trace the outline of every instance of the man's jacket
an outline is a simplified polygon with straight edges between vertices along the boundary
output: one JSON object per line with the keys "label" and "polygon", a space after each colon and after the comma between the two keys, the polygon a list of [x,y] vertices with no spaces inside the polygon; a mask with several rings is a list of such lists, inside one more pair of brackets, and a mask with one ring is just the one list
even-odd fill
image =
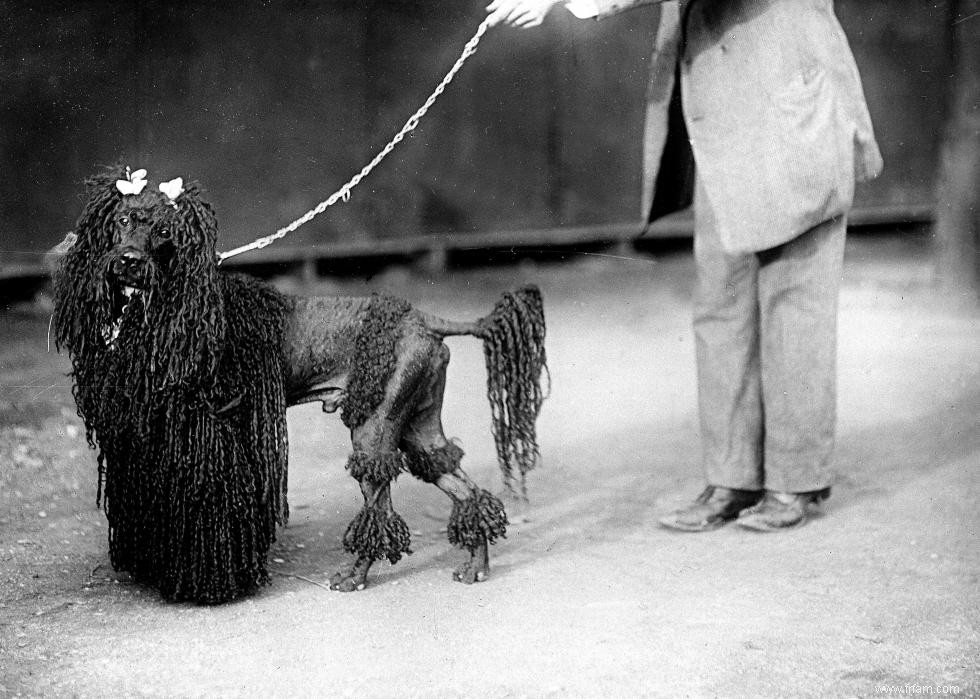
{"label": "man's jacket", "polygon": [[857,67],[830,0],[593,0],[599,17],[656,1],[662,4],[648,92],[644,148],[643,216],[650,221],[689,204],[693,187],[691,151],[712,210],[716,214],[724,248],[731,253],[757,252],[786,242],[821,222],[846,213],[852,204],[855,183],[876,177],[882,166]]}

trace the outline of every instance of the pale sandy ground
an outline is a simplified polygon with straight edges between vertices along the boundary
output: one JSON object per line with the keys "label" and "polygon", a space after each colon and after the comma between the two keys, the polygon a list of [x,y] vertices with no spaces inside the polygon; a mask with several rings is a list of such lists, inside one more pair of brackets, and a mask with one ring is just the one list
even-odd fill
{"label": "pale sandy ground", "polygon": [[[0,501],[0,694],[38,696],[560,697],[567,696],[876,696],[884,684],[913,693],[916,687],[959,687],[961,696],[980,694],[980,555],[977,507],[980,454],[980,314],[950,307],[928,287],[928,265],[870,241],[850,247],[841,309],[839,479],[824,513],[799,530],[765,536],[729,528],[703,535],[679,535],[657,528],[656,516],[698,494],[700,483],[690,311],[691,261],[686,253],[660,258],[578,257],[565,264],[457,272],[438,279],[394,271],[363,285],[326,286],[325,292],[386,288],[447,317],[474,317],[487,311],[499,293],[529,279],[540,284],[546,296],[553,391],[539,423],[544,464],[530,477],[530,506],[513,506],[509,537],[493,549],[491,580],[468,588],[450,579],[460,554],[448,548],[443,531],[450,504],[438,491],[403,476],[394,487],[395,502],[414,532],[414,554],[397,565],[377,564],[368,590],[343,595],[282,574],[256,597],[218,608],[163,604],[154,592],[117,580],[106,564],[104,516],[94,508],[94,456],[85,448],[63,379],[65,358],[44,354],[45,318],[5,315],[0,360]],[[339,537],[359,506],[359,493],[343,469],[348,447],[340,420],[307,406],[290,412],[290,499],[294,517],[273,552],[275,570],[323,583],[344,559]],[[444,422],[466,451],[465,469],[486,487],[501,489],[490,439],[481,348],[473,339],[454,339]]]}

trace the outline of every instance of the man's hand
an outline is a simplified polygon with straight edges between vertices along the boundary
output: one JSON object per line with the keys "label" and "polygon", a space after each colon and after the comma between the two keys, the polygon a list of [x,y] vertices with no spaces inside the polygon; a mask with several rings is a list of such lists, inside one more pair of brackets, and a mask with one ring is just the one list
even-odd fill
{"label": "man's hand", "polygon": [[522,28],[528,28],[540,25],[553,5],[557,4],[563,0],[494,0],[486,9],[489,15],[490,27],[501,23]]}

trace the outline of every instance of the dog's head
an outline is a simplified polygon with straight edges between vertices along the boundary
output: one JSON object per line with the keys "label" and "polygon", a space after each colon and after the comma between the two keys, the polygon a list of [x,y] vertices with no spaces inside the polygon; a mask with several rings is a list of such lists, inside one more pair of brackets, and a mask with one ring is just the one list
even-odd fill
{"label": "dog's head", "polygon": [[152,346],[152,364],[147,370],[166,378],[166,382],[178,382],[214,364],[215,346],[223,335],[222,300],[217,280],[216,227],[215,215],[196,184],[185,185],[178,179],[152,186],[145,178],[145,171],[115,168],[86,180],[88,199],[56,277],[55,289],[57,341],[77,357],[87,352],[115,350],[132,341]]}
{"label": "dog's head", "polygon": [[167,272],[174,260],[177,242],[175,238],[175,209],[160,203],[160,193],[142,191],[142,194],[123,197],[107,221],[110,230],[112,245],[107,254],[105,276],[106,286],[117,294],[122,292],[128,295],[149,290],[158,276]]}

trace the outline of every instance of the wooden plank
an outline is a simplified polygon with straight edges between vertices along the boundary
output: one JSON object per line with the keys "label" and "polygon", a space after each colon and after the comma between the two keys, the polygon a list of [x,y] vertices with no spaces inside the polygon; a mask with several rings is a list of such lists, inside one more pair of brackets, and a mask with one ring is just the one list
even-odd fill
{"label": "wooden plank", "polygon": [[[663,218],[646,228],[640,221],[534,230],[517,230],[468,233],[456,233],[333,243],[321,246],[298,246],[278,243],[228,259],[223,265],[228,268],[238,268],[282,264],[302,269],[308,280],[314,278],[317,262],[334,260],[400,258],[430,258],[429,264],[444,265],[453,251],[504,250],[508,249],[537,250],[582,245],[629,243],[636,241],[687,238],[693,236],[693,219],[688,211]],[[852,231],[863,228],[891,226],[898,228],[930,224],[934,219],[934,204],[916,204],[912,205],[889,205],[854,209],[848,223]],[[33,280],[47,276],[47,270],[42,262],[17,262],[0,265],[0,279],[16,279]]]}
{"label": "wooden plank", "polygon": [[848,223],[850,227],[881,226],[897,226],[915,224],[929,224],[935,220],[935,205],[931,203],[921,203],[917,204],[892,204],[860,207],[853,210],[849,216]]}
{"label": "wooden plank", "polygon": [[37,264],[26,263],[22,264],[14,264],[0,265],[0,280],[16,280],[21,279],[27,281],[35,280],[47,276],[47,271],[43,264]]}

